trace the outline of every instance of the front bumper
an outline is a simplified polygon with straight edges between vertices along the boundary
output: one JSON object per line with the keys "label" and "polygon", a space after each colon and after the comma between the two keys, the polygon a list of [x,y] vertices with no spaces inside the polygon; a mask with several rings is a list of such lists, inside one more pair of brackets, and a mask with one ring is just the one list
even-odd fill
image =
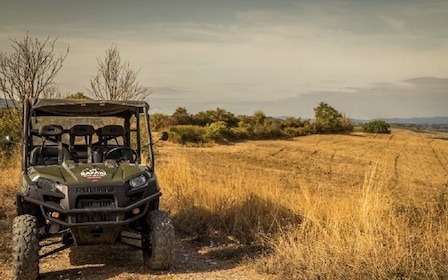
{"label": "front bumper", "polygon": [[[128,224],[144,216],[148,212],[150,203],[161,197],[161,192],[157,192],[149,196],[143,198],[125,207],[105,207],[97,208],[75,209],[71,209],[67,210],[62,208],[59,204],[48,201],[44,201],[20,194],[18,194],[22,200],[39,206],[45,219],[69,228],[94,226],[120,226]],[[116,217],[112,220],[104,221],[98,220],[89,222],[89,221],[78,222],[79,215],[91,216],[94,215],[107,215],[110,217]],[[59,218],[55,218],[52,214],[54,212],[60,213]],[[133,210],[138,208],[139,209],[137,214],[132,214]]]}

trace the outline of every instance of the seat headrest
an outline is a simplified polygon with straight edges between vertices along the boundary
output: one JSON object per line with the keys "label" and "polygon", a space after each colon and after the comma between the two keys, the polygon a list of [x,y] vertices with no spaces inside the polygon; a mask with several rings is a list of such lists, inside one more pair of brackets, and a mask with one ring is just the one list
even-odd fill
{"label": "seat headrest", "polygon": [[118,125],[106,125],[98,130],[98,135],[101,136],[122,136],[125,134],[125,130],[122,126]]}
{"label": "seat headrest", "polygon": [[43,126],[39,128],[39,135],[44,136],[59,136],[63,134],[63,127],[59,125],[43,125]]}
{"label": "seat headrest", "polygon": [[74,125],[70,130],[70,135],[75,136],[86,136],[93,135],[94,133],[94,127],[91,125]]}

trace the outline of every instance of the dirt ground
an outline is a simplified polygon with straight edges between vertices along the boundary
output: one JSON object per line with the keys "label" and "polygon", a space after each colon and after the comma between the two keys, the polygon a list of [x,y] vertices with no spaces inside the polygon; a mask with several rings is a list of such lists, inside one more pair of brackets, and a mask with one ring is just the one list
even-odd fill
{"label": "dirt ground", "polygon": [[[238,249],[214,246],[213,244],[205,245],[187,236],[178,236],[176,242],[176,252],[174,264],[170,270],[161,272],[151,270],[143,266],[143,260],[141,251],[125,245],[115,245],[80,247],[73,247],[41,260],[40,269],[41,280],[59,280],[64,279],[77,280],[124,279],[128,280],[135,279],[260,279],[277,279],[274,275],[259,274],[241,259],[242,255],[238,253]],[[0,265],[0,279],[12,279],[9,260],[2,260],[7,262]],[[229,256],[222,258],[223,252]],[[234,249],[236,253],[232,256]]]}

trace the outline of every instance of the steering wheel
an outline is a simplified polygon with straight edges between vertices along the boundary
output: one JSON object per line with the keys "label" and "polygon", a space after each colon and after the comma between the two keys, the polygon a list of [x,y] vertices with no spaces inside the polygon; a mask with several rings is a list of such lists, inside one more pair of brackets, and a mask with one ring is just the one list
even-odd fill
{"label": "steering wheel", "polygon": [[[136,162],[139,157],[136,151],[129,147],[115,147],[106,153],[105,158],[106,159],[115,159],[121,162],[124,161],[128,160],[132,163]],[[129,153],[125,153],[127,152],[131,152],[131,156],[129,159]],[[120,155],[117,157],[116,153]]]}

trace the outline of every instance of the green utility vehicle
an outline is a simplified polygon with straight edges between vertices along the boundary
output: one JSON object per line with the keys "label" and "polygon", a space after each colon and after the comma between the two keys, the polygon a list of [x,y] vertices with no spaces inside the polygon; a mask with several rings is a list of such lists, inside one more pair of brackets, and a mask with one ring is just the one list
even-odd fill
{"label": "green utility vehicle", "polygon": [[[144,262],[150,269],[161,270],[167,269],[172,265],[174,249],[174,229],[172,221],[166,213],[159,210],[159,201],[161,194],[154,168],[153,142],[149,124],[149,106],[146,102],[134,101],[113,101],[36,99],[24,101],[23,113],[22,180],[17,193],[16,204],[17,215],[13,222],[13,272],[15,279],[37,279],[39,275],[39,259],[60,251],[74,245],[81,246],[87,245],[123,243],[141,248]],[[169,136],[163,132],[159,140],[166,140]],[[142,154],[148,155],[146,160],[142,160]]]}

